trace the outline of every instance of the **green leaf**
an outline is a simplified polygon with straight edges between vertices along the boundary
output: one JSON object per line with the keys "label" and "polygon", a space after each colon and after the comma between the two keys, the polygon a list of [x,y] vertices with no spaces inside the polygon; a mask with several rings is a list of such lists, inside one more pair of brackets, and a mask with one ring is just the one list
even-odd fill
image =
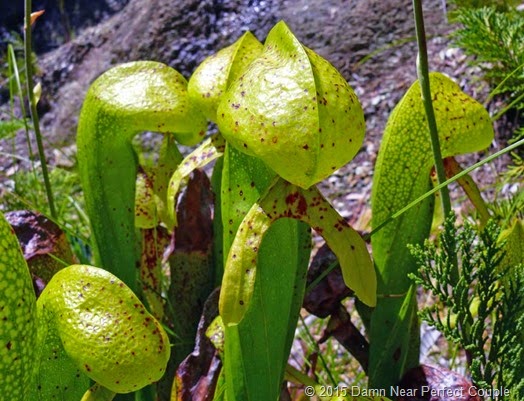
{"label": "green leaf", "polygon": [[223,254],[224,250],[223,242],[224,236],[224,228],[222,218],[222,192],[221,188],[222,182],[222,175],[224,162],[224,158],[222,157],[216,161],[211,178],[211,188],[214,195],[214,205],[213,228],[213,262],[215,273],[215,286],[220,286],[223,275],[224,267],[224,258]]}
{"label": "green leaf", "polygon": [[216,122],[217,107],[223,95],[231,83],[242,74],[247,66],[262,50],[262,44],[248,31],[243,35],[233,44],[223,49],[206,59],[200,64],[191,77],[188,84],[188,90],[191,101],[198,106],[209,120]]}
{"label": "green leaf", "polygon": [[[370,352],[369,365],[369,382],[371,388],[389,388],[382,383],[389,383],[396,384],[401,378],[404,372],[409,369],[408,364],[412,363],[411,358],[418,360],[419,336],[417,311],[416,286],[412,285],[406,294],[389,298],[386,303],[381,298],[372,314],[370,338],[375,339],[379,338],[383,343],[377,345],[374,352]],[[410,354],[411,350],[418,353],[414,356]],[[388,315],[389,319],[383,317]]]}
{"label": "green leaf", "polygon": [[147,172],[141,168],[137,174],[135,204],[135,227],[142,229],[151,229],[157,226],[159,222],[156,205],[154,199],[154,172],[151,170]]}
{"label": "green leaf", "polygon": [[85,393],[81,400],[82,401],[109,401],[113,400],[113,399],[116,394],[102,386],[95,384]]}
{"label": "green leaf", "polygon": [[214,347],[222,358],[224,351],[224,326],[221,317],[217,316],[209,325],[205,332],[206,337],[210,340]]}
{"label": "green leaf", "polygon": [[[414,336],[415,328],[397,331],[398,337],[393,341],[388,327],[396,324],[391,322],[392,316],[398,316],[398,309],[401,305],[397,299],[405,295],[411,283],[407,275],[416,271],[416,265],[407,248],[407,244],[421,244],[428,236],[433,214],[433,199],[427,199],[392,221],[371,237],[373,254],[378,274],[378,292],[381,296],[372,319],[370,351],[370,376],[376,378],[377,382],[370,382],[372,386],[382,388],[394,384],[394,378],[402,375],[402,369],[418,362],[418,349],[405,349],[406,336],[412,336],[412,344],[416,344]],[[425,111],[421,98],[418,80],[408,91],[393,111],[387,124],[377,160],[372,190],[372,227],[377,227],[394,213],[429,190],[431,186],[429,177],[433,162]],[[490,117],[482,105],[462,92],[458,85],[442,74],[432,72],[430,79],[433,105],[439,133],[442,158],[485,149],[491,142],[493,134]],[[395,370],[389,365],[373,365],[380,362],[381,354],[394,355],[397,348],[403,352],[395,361]],[[390,344],[390,349],[385,352],[383,344]],[[406,363],[407,358],[413,359]]]}
{"label": "green leaf", "polygon": [[[310,236],[305,224],[286,219],[277,222],[270,229],[259,253],[259,270],[251,302],[252,306],[246,313],[243,320],[237,325],[226,327],[225,358],[226,378],[228,382],[228,399],[260,401],[271,399],[278,399],[285,369],[294,335],[305,287],[306,271],[309,259],[310,247]],[[270,269],[269,267],[278,265],[280,269]]]}
{"label": "green leaf", "polygon": [[[166,334],[160,325],[145,309],[138,299],[124,283],[107,271],[90,266],[74,265],[61,270],[55,274],[36,302],[31,278],[16,237],[4,217],[0,213],[0,284],[5,286],[0,294],[0,318],[3,322],[0,331],[1,378],[0,389],[13,401],[60,399],[66,401],[77,401],[89,386],[89,378],[97,381],[114,392],[131,392],[157,380],[163,375],[169,356],[169,342]],[[149,368],[144,371],[142,363]]]}
{"label": "green leaf", "polygon": [[2,322],[0,330],[0,378],[0,389],[2,396],[14,401],[59,399],[65,401],[78,401],[89,385],[89,379],[74,366],[65,352],[54,327],[48,327],[46,321],[42,319],[36,308],[36,300],[31,277],[16,236],[2,214],[0,214],[0,287],[4,286],[0,293],[0,318]]}
{"label": "green leaf", "polygon": [[43,317],[38,321],[56,331],[68,356],[83,373],[113,392],[124,393],[135,391],[162,378],[170,353],[169,342],[167,335],[160,325],[125,284],[112,274],[102,269],[84,265],[72,265],[58,272],[48,284],[38,299],[38,312]]}
{"label": "green leaf", "polygon": [[504,268],[508,267],[509,268],[517,266],[524,262],[524,222],[516,218],[513,223],[506,229],[501,232],[499,239],[499,242],[506,241],[504,248],[505,254],[501,266]]}
{"label": "green leaf", "polygon": [[[239,325],[226,327],[224,367],[227,392],[225,396],[229,401],[239,400],[258,400],[265,401],[278,398],[285,368],[292,342],[305,287],[305,279],[310,250],[310,239],[307,227],[301,223],[287,219],[277,222],[267,234],[258,256],[258,262],[260,273],[255,286],[252,302],[253,306]],[[221,188],[224,254],[227,255],[240,223],[251,207],[271,183],[275,176],[261,161],[246,155],[227,145],[225,154]],[[277,266],[281,267],[275,271],[270,267]]]}
{"label": "green leaf", "polygon": [[138,172],[136,187],[135,212],[135,226],[144,229],[153,228],[162,223],[172,228],[172,223],[173,213],[170,212],[169,207],[174,207],[172,202],[168,201],[168,192],[169,180],[179,166],[183,158],[176,145],[174,138],[170,135],[165,135],[159,150],[158,161],[152,165],[141,165]]}
{"label": "green leaf", "polygon": [[130,140],[139,132],[146,131],[173,133],[176,140],[183,144],[192,145],[202,139],[206,128],[206,121],[189,101],[186,81],[178,72],[167,66],[156,62],[144,61],[125,64],[113,68],[102,75],[91,86],[86,96],[80,117],[77,138],[79,170],[86,201],[86,208],[92,227],[96,263],[115,273],[132,289],[136,290],[136,273],[137,253],[134,226],[135,183],[137,168],[136,156]]}
{"label": "green leaf", "polygon": [[[418,80],[408,91],[392,113],[386,127],[375,170],[372,192],[372,226],[378,225],[392,214],[430,189],[429,175],[433,164],[429,135],[423,105],[421,101]],[[489,146],[494,134],[489,115],[482,105],[462,92],[458,85],[442,74],[432,72],[430,80],[433,102],[438,128],[443,157],[478,151]],[[372,236],[373,255],[382,279],[389,292],[405,292],[410,285],[406,275],[415,269],[405,244],[412,243],[421,243],[427,236],[432,217],[429,203],[425,202],[409,211]],[[411,263],[403,264],[404,260],[411,260]]]}
{"label": "green leaf", "polygon": [[169,180],[179,165],[183,158],[177,146],[174,138],[170,135],[165,135],[159,153],[157,162],[154,167],[155,171],[153,184],[154,192],[154,197],[159,221],[169,227],[171,214],[169,208],[168,192]]}
{"label": "green leaf", "polygon": [[[481,226],[485,226],[490,218],[490,214],[479,189],[477,185],[470,175],[467,174],[462,177],[458,178],[457,182],[466,194],[468,198],[475,208],[478,214]],[[453,156],[448,158],[444,159],[444,163],[446,178],[450,178],[462,172],[463,170],[460,165]],[[440,225],[444,219],[444,216],[441,217]],[[435,225],[435,220],[432,224]]]}
{"label": "green leaf", "polygon": [[176,203],[177,195],[184,181],[186,181],[190,174],[195,170],[203,167],[222,156],[225,146],[225,142],[221,134],[216,135],[207,139],[196,149],[183,159],[170,178],[167,191],[167,210],[169,214],[168,223],[168,227],[172,228],[177,225],[176,213]]}
{"label": "green leaf", "polygon": [[164,276],[162,260],[165,249],[170,245],[171,237],[163,226],[158,226],[154,228],[140,230],[142,247],[139,270],[139,275],[142,295],[145,300],[149,310],[157,320],[163,321],[164,313],[164,308],[165,300],[163,296],[164,291],[163,280]]}
{"label": "green leaf", "polygon": [[[376,281],[374,268],[365,243],[362,239],[332,207],[315,187],[305,190],[279,179],[252,207],[243,220],[238,230],[227,259],[220,300],[220,311],[225,324],[238,324],[249,307],[254,288],[255,279],[257,274],[257,256],[266,232],[274,221],[283,218],[298,219],[312,226],[326,241],[328,245],[338,257],[346,285],[354,291],[356,296],[368,306],[374,306],[376,302]],[[274,271],[277,265],[271,267]]]}
{"label": "green leaf", "polygon": [[11,227],[0,212],[0,351],[0,392],[3,398],[15,401],[21,401],[29,399],[29,394],[34,382],[33,361],[36,342],[36,310],[35,295],[29,270],[23,256],[17,239]]}
{"label": "green leaf", "polygon": [[71,359],[65,351],[55,325],[50,325],[41,309],[39,309],[37,321],[38,323],[38,339],[34,361],[37,371],[36,382],[31,389],[33,393],[29,399],[33,400],[44,401],[57,399],[64,401],[78,401],[83,395],[90,385],[90,378],[82,372]]}
{"label": "green leaf", "polygon": [[217,114],[219,128],[227,141],[240,151],[260,159],[280,176],[298,186],[307,188],[327,177],[354,157],[362,143],[365,129],[363,112],[356,95],[336,69],[324,59],[302,45],[284,23],[280,22],[270,32],[266,40],[263,52],[247,68],[244,74],[234,81],[220,101]]}
{"label": "green leaf", "polygon": [[167,226],[169,226],[169,218],[170,214],[168,198],[168,188],[170,179],[172,175],[181,162],[183,157],[179,150],[173,137],[170,135],[164,137],[164,140],[160,149],[158,162],[156,168],[156,178],[154,182],[155,198],[157,206],[157,210],[161,221]]}
{"label": "green leaf", "polygon": [[225,378],[224,369],[221,369],[219,377],[215,388],[215,392],[213,396],[213,400],[211,401],[227,401],[226,390],[226,382]]}

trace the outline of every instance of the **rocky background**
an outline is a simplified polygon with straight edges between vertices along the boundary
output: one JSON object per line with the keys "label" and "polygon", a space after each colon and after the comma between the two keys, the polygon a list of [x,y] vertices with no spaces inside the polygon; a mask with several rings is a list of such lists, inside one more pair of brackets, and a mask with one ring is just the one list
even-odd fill
{"label": "rocky background", "polygon": [[[118,63],[141,59],[157,60],[169,64],[188,78],[197,65],[207,56],[236,40],[245,30],[251,30],[262,42],[271,27],[279,20],[285,20],[298,38],[337,67],[355,90],[366,111],[367,134],[362,150],[354,160],[320,185],[344,216],[354,224],[365,226],[367,220],[371,178],[383,128],[391,110],[416,77],[416,46],[411,1],[382,0],[99,0],[95,2],[84,0],[67,1],[65,12],[60,12],[57,1],[35,1],[33,9],[46,8],[46,12],[38,21],[34,29],[43,94],[39,106],[42,127],[51,164],[57,162],[54,147],[74,156],[74,145],[77,120],[84,95],[90,83],[105,70]],[[464,54],[453,48],[449,34],[454,28],[448,23],[444,0],[426,0],[424,2],[429,55],[431,69],[447,73],[456,79],[469,94],[482,101],[486,97],[481,85],[473,86],[475,71],[467,67]],[[4,1],[0,7],[0,33],[5,41],[10,31],[19,27],[23,12],[20,0],[15,7]],[[477,173],[486,186],[496,172],[490,167]],[[2,157],[0,167],[12,169],[19,161]],[[11,151],[11,145],[0,142],[0,153]],[[19,140],[23,152],[23,135]]]}
{"label": "rocky background", "polygon": [[[38,54],[47,52],[57,48],[65,42],[70,41],[84,29],[97,24],[119,11],[127,4],[129,0],[34,0],[32,4],[32,10],[46,10],[46,17],[40,21],[38,31],[33,39],[34,47]],[[23,24],[24,10],[24,1],[5,1],[0,4],[0,38],[1,49],[5,48],[6,43],[12,40],[13,34],[20,33]]]}

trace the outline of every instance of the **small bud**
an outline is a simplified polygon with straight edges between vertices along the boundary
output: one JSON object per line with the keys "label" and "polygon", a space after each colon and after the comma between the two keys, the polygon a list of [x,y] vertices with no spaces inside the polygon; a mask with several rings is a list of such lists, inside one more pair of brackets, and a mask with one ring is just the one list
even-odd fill
{"label": "small bud", "polygon": [[32,27],[33,26],[38,18],[44,14],[45,10],[41,10],[31,13],[30,19],[30,23]]}
{"label": "small bud", "polygon": [[39,101],[41,97],[42,91],[42,87],[40,82],[38,82],[33,89],[33,93],[35,98],[35,105],[38,104]]}

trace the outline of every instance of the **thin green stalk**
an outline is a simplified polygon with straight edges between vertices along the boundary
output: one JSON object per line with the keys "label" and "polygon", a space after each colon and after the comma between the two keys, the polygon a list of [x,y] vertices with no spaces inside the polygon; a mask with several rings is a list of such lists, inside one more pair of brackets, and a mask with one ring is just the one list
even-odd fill
{"label": "thin green stalk", "polygon": [[318,352],[319,351],[318,343],[316,342],[311,333],[308,326],[305,321],[304,317],[300,314],[299,318],[304,328],[304,331],[306,336],[311,343],[315,348],[318,353],[318,356],[333,386],[337,386],[337,382],[334,377],[329,367],[329,366],[325,360],[323,355],[322,352]]}
{"label": "thin green stalk", "polygon": [[[9,44],[7,49],[8,55],[8,60],[9,68],[12,69],[12,73],[9,79],[14,79],[15,83],[16,91],[19,97],[20,101],[20,106],[23,118],[27,141],[30,160],[33,166],[34,155],[30,141],[29,134],[29,126],[25,117],[26,115],[26,110],[24,104],[23,94],[21,82],[20,77],[20,73],[12,44]],[[11,96],[14,97],[14,92]]]}
{"label": "thin green stalk", "polygon": [[386,51],[394,48],[399,47],[407,43],[413,42],[416,38],[415,36],[407,36],[409,37],[402,38],[391,42],[371,52],[358,61],[356,65],[360,66],[376,56]]}
{"label": "thin green stalk", "polygon": [[362,238],[366,241],[373,235],[393,220],[397,218],[410,209],[419,203],[443,188],[481,166],[495,159],[500,156],[513,150],[524,144],[524,138],[495,153],[467,168],[447,180],[436,186],[431,190],[427,192],[393,214],[369,233]]}
{"label": "thin green stalk", "polygon": [[509,79],[518,72],[522,68],[524,68],[524,62],[517,67],[500,82],[489,94],[486,100],[485,99],[484,105],[487,105],[494,97],[496,95],[500,93],[499,91],[503,86],[508,79]]}
{"label": "thin green stalk", "polygon": [[31,118],[32,118],[33,124],[43,176],[45,188],[51,216],[55,221],[57,219],[57,215],[54,202],[44,150],[41,132],[39,125],[39,120],[36,107],[36,102],[33,90],[34,85],[33,80],[33,72],[31,60],[31,16],[32,0],[24,0],[25,4],[24,33],[25,64],[26,74],[26,82],[27,96],[29,101]]}
{"label": "thin green stalk", "polygon": [[[443,188],[467,175],[472,171],[483,165],[488,163],[500,156],[513,150],[524,144],[524,139],[521,139],[513,144],[493,154],[471,166],[461,171],[447,180],[440,184],[439,184],[401,209],[391,215],[370,232],[362,236],[362,237],[366,242],[375,234],[392,221],[400,216],[430,196],[431,196]],[[337,262],[334,262],[306,288],[306,293],[308,293],[325,277],[337,266]]]}
{"label": "thin green stalk", "polygon": [[292,382],[297,384],[301,384],[309,386],[318,386],[319,384],[314,380],[291,365],[289,363],[286,367],[285,375],[285,379]]}
{"label": "thin green stalk", "polygon": [[[33,174],[36,182],[38,181],[34,162],[34,154],[30,138],[29,127],[26,115],[27,115],[24,103],[23,93],[18,66],[15,53],[12,44],[8,44],[8,63],[10,72],[12,68],[12,74],[10,74],[10,80],[14,79],[14,84],[10,81],[10,88],[15,87],[20,101],[20,106],[23,119],[29,156]],[[15,89],[11,89],[11,101],[13,101],[15,95],[14,93]],[[34,192],[32,201],[36,205],[36,192]],[[16,148],[13,144],[13,150]],[[11,107],[13,110],[13,103]]]}
{"label": "thin green stalk", "polygon": [[516,98],[509,104],[501,110],[494,116],[493,116],[491,120],[494,122],[496,121],[504,114],[510,109],[520,102],[524,99],[524,93],[523,93]]}
{"label": "thin green stalk", "polygon": [[[417,73],[420,85],[430,133],[431,142],[438,182],[441,185],[446,179],[445,171],[441,153],[437,126],[432,102],[429,79],[427,50],[422,5],[422,0],[413,0],[413,5],[416,31],[417,41],[419,51],[418,54]],[[451,202],[448,187],[444,185],[441,189],[441,198],[444,216],[448,216],[451,211]]]}
{"label": "thin green stalk", "polygon": [[307,294],[317,286],[330,272],[336,268],[339,263],[338,260],[334,262],[333,262],[310,284],[307,287],[305,293]]}

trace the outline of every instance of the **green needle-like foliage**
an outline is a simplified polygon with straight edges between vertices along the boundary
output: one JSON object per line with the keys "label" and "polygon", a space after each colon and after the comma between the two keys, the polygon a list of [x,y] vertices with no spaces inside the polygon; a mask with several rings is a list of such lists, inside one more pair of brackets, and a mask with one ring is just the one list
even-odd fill
{"label": "green needle-like foliage", "polygon": [[[418,246],[411,247],[411,251],[419,266],[418,273],[410,275],[416,283],[432,294],[436,300],[435,304],[427,307],[420,312],[421,318],[442,332],[449,341],[456,343],[465,349],[471,362],[470,368],[473,381],[477,386],[489,389],[508,389],[513,395],[518,394],[520,400],[524,395],[524,347],[522,333],[524,326],[524,273],[522,261],[517,265],[507,265],[505,255],[513,250],[506,246],[509,242],[500,241],[500,227],[493,222],[489,222],[484,231],[477,231],[475,227],[467,223],[463,227],[455,228],[455,218],[451,217],[446,220],[444,230],[439,237],[438,246],[426,240],[424,247]],[[457,283],[452,276],[452,261],[458,258],[460,275]]]}
{"label": "green needle-like foliage", "polygon": [[[464,27],[456,32],[456,44],[465,50],[468,55],[474,56],[472,63],[479,66],[483,71],[488,81],[495,85],[500,85],[496,92],[511,94],[515,99],[524,94],[524,13],[515,11],[500,12],[494,7],[486,7],[477,9],[462,8],[457,12],[457,19]],[[524,107],[524,100],[520,99],[516,107]]]}

